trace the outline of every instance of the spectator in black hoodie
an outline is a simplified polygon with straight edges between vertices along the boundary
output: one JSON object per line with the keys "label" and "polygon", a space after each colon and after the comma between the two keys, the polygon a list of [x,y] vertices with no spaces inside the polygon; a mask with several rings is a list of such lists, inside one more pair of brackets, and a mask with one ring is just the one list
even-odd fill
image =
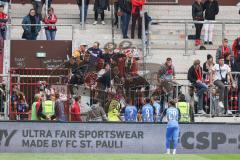
{"label": "spectator in black hoodie", "polygon": [[202,69],[200,65],[200,60],[195,60],[193,66],[192,65],[188,71],[188,79],[197,90],[198,102],[198,114],[206,114],[203,110],[203,98],[204,92],[206,92],[208,88],[208,86],[204,83],[203,82],[202,73]]}
{"label": "spectator in black hoodie", "polygon": [[109,1],[110,0],[95,0],[94,4],[95,20],[93,24],[94,25],[96,25],[98,22],[98,16],[100,13],[101,17],[101,24],[104,25],[105,25],[104,18],[105,17],[104,10],[108,10],[106,9],[110,10]]}
{"label": "spectator in black hoodie", "polygon": [[[204,10],[204,6],[203,5],[202,0],[195,0],[195,1],[192,6],[192,16],[194,21],[203,21],[204,19],[203,14]],[[196,32],[195,41],[195,45],[197,46],[201,44],[201,42],[200,38],[203,25],[204,24],[199,23],[195,23]]]}
{"label": "spectator in black hoodie", "polygon": [[131,16],[132,5],[130,0],[119,0],[119,4],[121,11],[122,14],[121,19],[121,27],[124,40],[125,39],[130,38],[127,36],[128,30],[128,28]]}
{"label": "spectator in black hoodie", "polygon": [[213,34],[214,24],[210,24],[207,22],[213,23],[211,22],[215,21],[215,17],[218,13],[219,12],[219,8],[218,1],[216,0],[206,0],[204,4],[205,16],[205,21],[204,28],[205,32],[204,41],[205,46],[206,44],[213,45],[212,41],[213,37]]}
{"label": "spectator in black hoodie", "polygon": [[84,23],[85,21],[86,23],[88,9],[89,1],[90,0],[84,0],[84,10],[83,12],[82,9],[82,0],[76,0],[80,11],[80,23],[82,23],[83,22],[82,19],[82,13],[84,12]]}

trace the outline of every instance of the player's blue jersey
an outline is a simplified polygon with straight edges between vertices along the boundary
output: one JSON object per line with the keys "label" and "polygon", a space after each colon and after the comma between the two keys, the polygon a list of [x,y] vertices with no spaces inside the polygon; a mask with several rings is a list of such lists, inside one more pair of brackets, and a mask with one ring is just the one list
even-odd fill
{"label": "player's blue jersey", "polygon": [[154,121],[158,122],[161,122],[161,112],[160,114],[161,109],[161,105],[156,101],[154,101],[153,106],[154,107],[156,116],[156,120]]}
{"label": "player's blue jersey", "polygon": [[178,127],[179,124],[178,123],[180,117],[180,113],[179,109],[178,109],[174,107],[171,107],[166,110],[166,115],[168,122],[167,127]]}
{"label": "player's blue jersey", "polygon": [[126,106],[124,114],[125,121],[128,122],[137,122],[137,110],[136,106]]}
{"label": "player's blue jersey", "polygon": [[142,109],[142,121],[145,122],[154,122],[154,109],[152,105],[148,104],[147,104],[143,106]]}

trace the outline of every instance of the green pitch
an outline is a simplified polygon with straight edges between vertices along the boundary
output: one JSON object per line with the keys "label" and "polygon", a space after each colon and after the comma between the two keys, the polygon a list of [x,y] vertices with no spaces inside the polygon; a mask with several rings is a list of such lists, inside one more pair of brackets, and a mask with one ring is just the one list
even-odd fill
{"label": "green pitch", "polygon": [[179,155],[171,156],[173,155],[143,154],[57,154],[59,153],[53,154],[24,154],[18,153],[20,154],[12,153],[7,153],[9,154],[2,153],[4,154],[0,154],[0,160],[240,160],[240,154],[227,154],[207,155]]}

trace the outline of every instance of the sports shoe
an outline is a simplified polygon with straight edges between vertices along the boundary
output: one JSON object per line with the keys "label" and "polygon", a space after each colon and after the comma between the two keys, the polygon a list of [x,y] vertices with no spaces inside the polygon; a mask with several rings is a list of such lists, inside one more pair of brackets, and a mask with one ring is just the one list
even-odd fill
{"label": "sports shoe", "polygon": [[105,25],[105,22],[103,21],[100,22],[102,23],[100,24]]}
{"label": "sports shoe", "polygon": [[173,149],[173,153],[171,154],[175,155],[176,153],[176,149]]}
{"label": "sports shoe", "polygon": [[220,108],[224,108],[224,105],[222,101],[221,100],[218,104],[218,105]]}
{"label": "sports shoe", "polygon": [[207,113],[203,110],[199,110],[198,113],[199,114],[205,115]]}
{"label": "sports shoe", "polygon": [[99,22],[96,21],[94,21],[93,25],[95,25]]}
{"label": "sports shoe", "polygon": [[229,110],[228,109],[226,114],[228,115],[232,115],[232,111]]}
{"label": "sports shoe", "polygon": [[167,152],[164,154],[169,155],[170,155],[170,149],[167,149]]}

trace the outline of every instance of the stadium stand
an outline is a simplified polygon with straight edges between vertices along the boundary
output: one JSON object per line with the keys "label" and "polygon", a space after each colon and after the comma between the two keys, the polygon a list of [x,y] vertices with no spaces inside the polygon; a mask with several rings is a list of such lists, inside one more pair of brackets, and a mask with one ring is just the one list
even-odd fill
{"label": "stadium stand", "polygon": [[[160,64],[163,64],[168,57],[172,58],[175,67],[176,73],[184,73],[177,75],[180,84],[189,85],[189,83],[186,79],[186,73],[195,59],[200,59],[202,65],[206,60],[207,54],[211,54],[215,60],[216,51],[219,45],[221,45],[223,38],[229,39],[229,44],[232,44],[235,39],[240,35],[239,23],[235,23],[239,19],[238,8],[234,6],[220,6],[220,11],[217,17],[214,32],[213,46],[205,46],[206,50],[200,50],[195,45],[193,40],[186,40],[186,38],[194,34],[195,30],[191,15],[191,6],[182,6],[166,5],[162,6],[150,5],[146,5],[144,8],[152,18],[152,22],[149,26],[146,42],[139,39],[131,39],[123,40],[120,29],[116,27],[112,27],[112,17],[111,12],[106,12],[106,25],[99,24],[95,26],[91,25],[94,20],[93,5],[90,5],[88,11],[88,20],[83,28],[79,23],[79,7],[75,4],[53,4],[52,7],[53,7],[58,18],[56,40],[72,40],[72,49],[73,51],[79,47],[79,44],[87,43],[90,47],[93,42],[100,42],[103,49],[107,47],[103,44],[113,43],[119,44],[124,41],[130,44],[139,50],[141,50],[143,45],[147,42],[147,48],[146,57],[142,56],[138,62],[140,64],[147,65],[143,67],[139,64],[139,71],[153,73],[158,72]],[[22,37],[22,18],[27,15],[32,6],[31,4],[11,4],[11,40],[20,40]],[[44,40],[46,39],[43,31],[41,31],[38,36],[38,40]],[[27,95],[28,105],[31,106],[32,99],[33,95]],[[129,47],[122,51],[128,59]],[[94,79],[94,75],[90,75],[90,80]],[[19,119],[23,119],[25,118],[20,116]],[[133,57],[136,59],[139,57]]]}

